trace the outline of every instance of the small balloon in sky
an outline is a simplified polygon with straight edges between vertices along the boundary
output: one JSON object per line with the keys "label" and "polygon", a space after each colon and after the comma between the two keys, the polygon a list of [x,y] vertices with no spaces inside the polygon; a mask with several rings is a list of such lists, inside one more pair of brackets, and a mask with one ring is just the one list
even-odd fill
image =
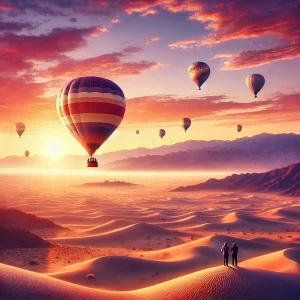
{"label": "small balloon in sky", "polygon": [[238,133],[242,131],[242,125],[238,124],[237,127],[237,131]]}
{"label": "small balloon in sky", "polygon": [[246,80],[246,84],[252,92],[254,95],[256,99],[257,97],[258,92],[262,89],[265,83],[265,78],[260,74],[252,74],[248,76],[247,76]]}
{"label": "small balloon in sky", "polygon": [[19,137],[20,139],[25,130],[25,124],[21,122],[19,122],[14,124],[16,125],[14,126],[15,130]]}
{"label": "small balloon in sky", "polygon": [[27,149],[24,154],[26,158],[27,157],[31,154],[30,153]]}
{"label": "small balloon in sky", "polygon": [[139,130],[136,130],[136,134],[138,135],[139,134]]}
{"label": "small balloon in sky", "polygon": [[200,91],[201,89],[201,87],[206,80],[207,80],[210,75],[210,69],[208,65],[204,62],[195,62],[191,64],[188,69],[188,73],[190,77],[195,83],[198,87]]}
{"label": "small balloon in sky", "polygon": [[181,121],[181,125],[182,127],[185,131],[186,133],[187,129],[191,126],[191,120],[188,118],[183,118]]}
{"label": "small balloon in sky", "polygon": [[159,131],[159,135],[161,138],[161,139],[165,136],[166,132],[164,129],[160,129]]}

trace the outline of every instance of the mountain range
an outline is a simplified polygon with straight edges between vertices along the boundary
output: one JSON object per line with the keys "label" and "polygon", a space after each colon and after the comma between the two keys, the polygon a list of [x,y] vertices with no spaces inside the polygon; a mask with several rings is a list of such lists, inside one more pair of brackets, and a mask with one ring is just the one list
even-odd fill
{"label": "mountain range", "polygon": [[172,191],[179,192],[188,192],[206,190],[238,190],[248,192],[278,192],[283,195],[300,197],[300,163],[296,163],[283,168],[276,169],[265,173],[258,173],[234,174],[223,179],[216,179],[212,178],[205,182],[200,184],[183,187],[179,187]]}
{"label": "mountain range", "polygon": [[[276,135],[264,133],[251,137],[244,137],[232,141],[216,140],[206,141],[198,140],[191,140],[171,145],[165,145],[154,149],[142,148],[112,152],[96,156],[99,164],[99,170],[142,171],[161,171],[170,170],[179,171],[183,170],[202,171],[206,171],[210,170],[215,171],[221,170],[246,171],[264,171],[283,166],[300,161],[300,135],[294,134],[278,134]],[[67,155],[51,159],[42,155],[35,155],[27,158],[19,156],[10,156],[0,159],[0,168],[58,168],[62,169],[73,168],[84,168],[86,164],[87,155]]]}
{"label": "mountain range", "polygon": [[[202,141],[189,141],[188,145],[184,151],[176,151],[163,155],[148,155],[120,160],[106,164],[105,168],[112,170],[138,170],[159,171],[168,170],[179,171],[183,170],[198,171],[207,171],[211,170],[218,171],[232,170],[237,171],[264,171],[285,166],[289,164],[300,162],[300,135],[292,134],[279,134],[275,135],[269,134],[261,134],[251,137],[247,137],[231,141],[212,141],[212,144],[207,144]],[[184,143],[180,146],[183,150]],[[177,144],[172,149],[178,148]],[[169,148],[171,152],[172,147]]]}

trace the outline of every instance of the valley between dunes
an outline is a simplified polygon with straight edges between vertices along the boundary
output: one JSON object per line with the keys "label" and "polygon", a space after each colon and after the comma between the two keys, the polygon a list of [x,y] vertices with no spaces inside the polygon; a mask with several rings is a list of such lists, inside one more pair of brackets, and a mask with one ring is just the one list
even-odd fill
{"label": "valley between dunes", "polygon": [[[170,191],[180,185],[200,182],[199,176],[193,175],[184,179],[180,177],[131,175],[129,179],[123,174],[114,175],[116,180],[127,180],[138,185],[130,188],[123,187],[83,186],[84,182],[104,180],[95,173],[92,179],[84,176],[60,174],[25,175],[1,174],[0,188],[4,193],[0,200],[0,208],[12,208],[50,220],[65,228],[46,228],[30,230],[52,244],[52,247],[32,248],[12,248],[0,250],[0,299],[172,299],[300,299],[300,199],[273,194],[209,191],[178,193]],[[231,246],[234,241],[239,246],[238,267],[231,266],[231,257],[229,257],[229,266],[223,266],[223,258],[220,250],[225,241]]]}

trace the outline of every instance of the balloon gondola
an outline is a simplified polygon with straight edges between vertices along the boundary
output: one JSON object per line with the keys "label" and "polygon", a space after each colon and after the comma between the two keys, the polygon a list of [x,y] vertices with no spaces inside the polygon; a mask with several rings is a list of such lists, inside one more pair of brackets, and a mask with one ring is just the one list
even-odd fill
{"label": "balloon gondola", "polygon": [[62,123],[69,131],[74,138],[80,143],[90,156],[87,162],[87,167],[98,167],[97,160],[92,156],[119,126],[124,116],[126,108],[125,95],[119,86],[113,82],[104,78],[88,76],[77,78],[72,80],[64,86],[58,95],[56,104],[58,114]]}
{"label": "balloon gondola", "polygon": [[98,163],[96,158],[92,157],[90,157],[87,161],[87,167],[98,167]]}

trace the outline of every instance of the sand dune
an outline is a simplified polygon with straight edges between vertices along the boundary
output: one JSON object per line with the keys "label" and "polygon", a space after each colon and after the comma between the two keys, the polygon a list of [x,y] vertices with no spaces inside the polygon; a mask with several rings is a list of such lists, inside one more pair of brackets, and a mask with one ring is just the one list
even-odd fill
{"label": "sand dune", "polygon": [[[181,244],[182,242],[178,237],[187,235],[185,233],[181,233],[174,231],[161,228],[157,226],[152,225],[145,223],[140,223],[132,225],[126,227],[117,229],[106,233],[93,235],[89,236],[69,238],[58,238],[48,239],[52,242],[70,245],[91,246],[95,247],[108,246],[131,247],[146,248],[150,248],[154,246],[157,248],[163,248],[168,244],[172,242],[172,244]],[[151,242],[157,238],[164,238],[170,238],[164,244],[160,246]]]}
{"label": "sand dune", "polygon": [[291,227],[291,224],[279,221],[271,220],[244,213],[238,212],[233,212],[223,217],[222,221],[217,223],[212,223],[204,224],[201,228],[201,230],[206,231],[224,231],[228,229],[241,231],[244,230],[248,231],[252,229],[257,230],[266,229],[270,229],[274,231],[281,231],[287,228]]}
{"label": "sand dune", "polygon": [[103,224],[95,226],[91,228],[87,229],[81,231],[81,235],[91,235],[103,233],[111,231],[118,229],[120,229],[127,226],[133,225],[133,222],[128,220],[116,219],[118,220],[113,220]]}
{"label": "sand dune", "polygon": [[129,292],[115,292],[83,287],[38,274],[26,271],[0,264],[0,268],[1,280],[0,285],[1,295],[6,299],[23,299],[24,294],[29,299],[76,299],[114,299],[125,300],[129,299],[133,300],[138,299],[142,300],[189,299],[281,299],[298,299],[300,291],[300,277],[295,275],[261,271],[254,271],[243,269],[235,269],[228,267],[217,267],[197,272],[184,276],[146,288]]}
{"label": "sand dune", "polygon": [[240,264],[241,267],[249,269],[257,269],[270,271],[274,272],[291,273],[300,273],[300,248],[290,248],[261,256],[245,261]]}
{"label": "sand dune", "polygon": [[[298,215],[300,204],[300,199],[268,194],[210,192],[198,193],[190,193],[184,196],[170,197],[170,188],[177,185],[172,178],[156,177],[133,180],[150,187],[146,189],[128,189],[116,190],[107,188],[93,191],[77,187],[82,183],[82,178],[78,176],[64,178],[36,176],[32,185],[25,175],[22,184],[16,184],[5,194],[5,200],[9,205],[23,207],[28,212],[34,212],[39,217],[47,217],[51,220],[70,229],[57,234],[46,227],[46,232],[32,232],[55,245],[50,248],[25,248],[0,250],[0,262],[37,272],[47,272],[49,276],[35,273],[25,272],[21,269],[0,265],[0,299],[116,299],[133,300],[137,299],[162,300],[218,299],[295,299],[300,293],[299,270],[300,226]],[[225,241],[230,245],[234,242],[239,246],[239,268],[223,267],[223,258],[220,250]],[[107,176],[97,174],[85,180],[98,181]],[[0,181],[0,189],[5,191],[7,183],[12,184],[12,180]],[[125,176],[113,180],[131,180]],[[198,182],[199,178],[193,174],[193,181]],[[182,176],[178,176],[177,183],[183,181]],[[32,266],[29,261],[36,261],[36,265]],[[87,278],[87,274],[93,274],[92,279]]]}

